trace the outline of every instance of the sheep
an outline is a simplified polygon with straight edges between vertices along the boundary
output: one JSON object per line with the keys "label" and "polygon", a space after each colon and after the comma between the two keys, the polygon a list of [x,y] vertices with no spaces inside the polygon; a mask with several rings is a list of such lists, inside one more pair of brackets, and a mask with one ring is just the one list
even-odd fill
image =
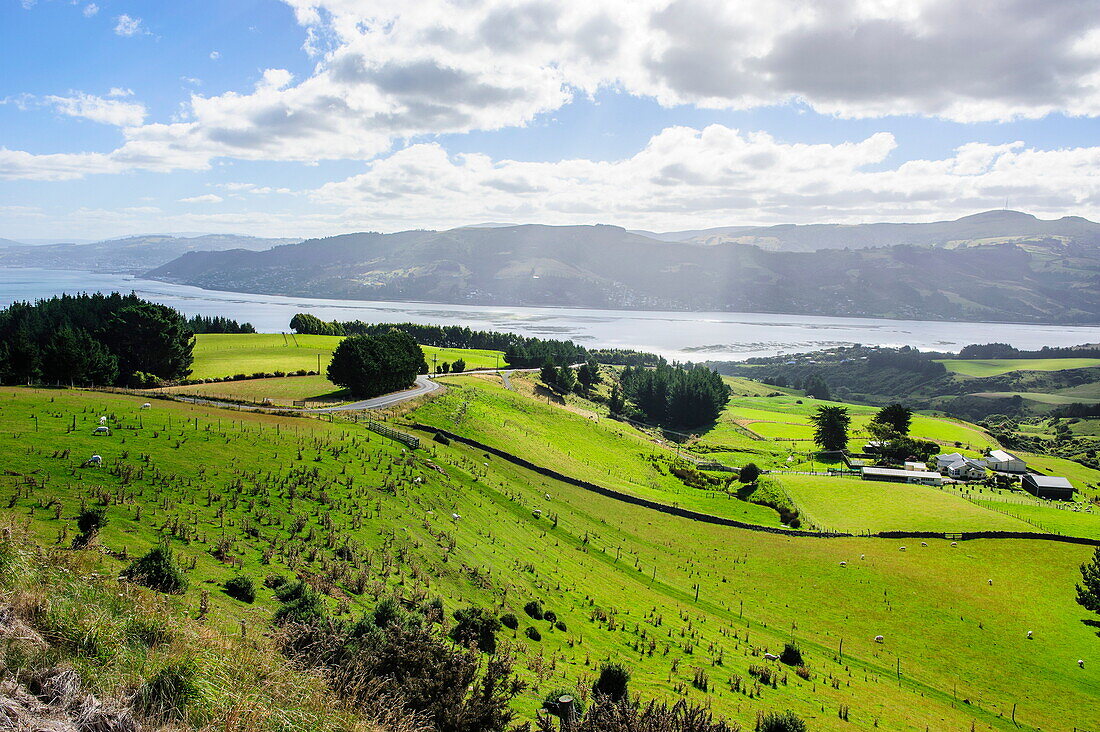
{"label": "sheep", "polygon": [[1032,639],[1033,635],[1033,631],[1029,630],[1027,632],[1027,639]]}
{"label": "sheep", "polygon": [[864,560],[865,556],[864,554],[861,554],[860,559],[861,561]]}
{"label": "sheep", "polygon": [[99,434],[108,435],[109,433],[109,428],[105,426],[99,426],[93,431],[93,435],[101,435]]}
{"label": "sheep", "polygon": [[102,460],[101,456],[97,454],[93,454],[84,464],[86,466],[99,466],[102,464]]}
{"label": "sheep", "polygon": [[1084,667],[1084,660],[1079,658],[1077,662],[1079,667],[1082,668]]}
{"label": "sheep", "polygon": [[457,513],[452,513],[452,519],[456,521],[460,519],[461,518],[459,514]]}
{"label": "sheep", "polygon": [[990,578],[988,581],[988,583],[991,587],[994,581]]}
{"label": "sheep", "polygon": [[775,654],[769,653],[765,653],[764,658],[769,661],[777,661],[779,658],[779,656]]}
{"label": "sheep", "polygon": [[884,643],[884,636],[882,635],[876,635],[874,639],[876,643]]}
{"label": "sheep", "polygon": [[104,426],[107,422],[107,417],[102,415],[99,419],[99,424]]}
{"label": "sheep", "polygon": [[847,563],[846,561],[841,561],[840,564],[841,567],[846,567]]}
{"label": "sheep", "polygon": [[141,405],[141,409],[147,409],[151,408],[151,403],[146,402]]}
{"label": "sheep", "polygon": [[906,546],[901,546],[899,549],[899,551],[907,551]]}
{"label": "sheep", "polygon": [[552,500],[551,495],[547,493],[546,495],[545,493],[545,499],[548,500]]}
{"label": "sheep", "polygon": [[950,545],[952,547],[956,547],[958,546],[958,542],[956,541],[952,541]]}
{"label": "sheep", "polygon": [[923,542],[922,540],[921,545],[922,547],[926,547],[928,546],[927,542]]}

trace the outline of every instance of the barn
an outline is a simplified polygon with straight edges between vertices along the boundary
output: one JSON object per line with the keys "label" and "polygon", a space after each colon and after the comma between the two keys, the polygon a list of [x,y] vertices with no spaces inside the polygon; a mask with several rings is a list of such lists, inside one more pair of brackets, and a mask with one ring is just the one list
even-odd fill
{"label": "barn", "polygon": [[1023,489],[1039,498],[1058,500],[1073,500],[1074,488],[1068,479],[1058,476],[1047,476],[1031,474],[1023,475],[1022,482]]}

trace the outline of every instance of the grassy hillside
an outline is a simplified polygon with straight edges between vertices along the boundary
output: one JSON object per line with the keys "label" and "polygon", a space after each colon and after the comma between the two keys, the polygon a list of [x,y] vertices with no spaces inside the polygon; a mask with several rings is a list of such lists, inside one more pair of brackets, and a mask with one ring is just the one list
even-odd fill
{"label": "grassy hillside", "polygon": [[1022,358],[1018,359],[951,359],[939,360],[949,371],[971,377],[986,377],[995,376],[1015,371],[1057,371],[1100,366],[1100,359],[1092,358]]}

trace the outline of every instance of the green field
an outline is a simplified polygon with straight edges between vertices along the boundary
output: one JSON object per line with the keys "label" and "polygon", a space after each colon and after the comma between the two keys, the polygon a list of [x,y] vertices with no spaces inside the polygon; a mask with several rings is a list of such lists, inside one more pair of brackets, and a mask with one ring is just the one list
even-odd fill
{"label": "green field", "polygon": [[1024,399],[1050,405],[1061,405],[1075,403],[1090,403],[1100,400],[1096,399],[1067,395],[1059,393],[1021,392],[975,392],[973,396],[992,398],[1009,398],[1018,396]]}
{"label": "green field", "polygon": [[[688,699],[751,729],[757,712],[791,709],[814,729],[1059,729],[1100,727],[1100,648],[1085,611],[1073,602],[1073,585],[1089,548],[1039,541],[912,542],[904,553],[893,540],[795,538],[718,527],[668,516],[556,482],[463,447],[427,443],[427,449],[408,454],[353,423],[250,414],[162,401],[143,411],[141,397],[3,387],[0,391],[0,453],[6,457],[0,487],[10,498],[9,517],[30,527],[46,546],[68,543],[80,503],[106,503],[109,521],[99,540],[113,553],[95,553],[109,577],[123,567],[118,554],[138,555],[166,534],[190,571],[191,587],[183,597],[167,601],[162,612],[195,614],[203,588],[210,590],[210,627],[238,633],[238,618],[262,629],[276,604],[265,588],[251,607],[225,596],[218,584],[240,570],[257,578],[273,573],[331,578],[333,595],[345,597],[353,610],[369,606],[380,593],[441,595],[448,612],[469,602],[510,611],[543,631],[540,642],[506,631],[529,687],[515,706],[529,720],[543,694],[556,687],[587,688],[601,660],[615,658],[632,668],[632,690],[643,698]],[[457,377],[458,388],[410,413],[465,433],[502,432],[510,447],[538,462],[558,458],[561,470],[590,463],[593,476],[610,464],[622,480],[663,483],[660,474],[649,475],[643,438],[593,435],[598,423],[552,418],[531,399],[479,377]],[[751,696],[729,690],[731,676],[745,678],[764,650],[778,651],[793,634],[802,647],[811,679],[795,677]],[[358,595],[333,552],[343,542],[351,547],[372,591]],[[568,630],[528,619],[521,607],[532,598],[555,610]],[[710,676],[708,693],[691,688],[696,667]],[[102,414],[115,429],[109,438],[91,435]],[[92,452],[104,456],[102,469],[79,467]],[[217,693],[217,678],[200,678],[200,694]],[[550,420],[549,432],[524,429],[535,418]],[[225,538],[228,555],[220,561],[211,549]],[[841,704],[850,706],[849,722],[837,719]],[[920,513],[898,500],[898,515]],[[544,406],[583,419],[560,404]]]}
{"label": "green field", "polygon": [[[236,374],[270,373],[276,371],[292,372],[302,369],[323,373],[327,368],[332,353],[343,337],[335,336],[276,334],[198,334],[196,338],[191,378],[199,379],[224,377]],[[505,365],[500,352],[474,349],[451,349],[422,346],[430,368],[435,363],[452,362],[459,358],[465,360],[467,369],[492,368]]]}
{"label": "green field", "polygon": [[1092,358],[1036,358],[1032,359],[1022,358],[1020,359],[945,359],[937,361],[945,365],[948,371],[970,377],[986,377],[995,376],[1015,371],[1056,371],[1100,366],[1100,359]]}
{"label": "green field", "polygon": [[855,533],[904,530],[949,532],[990,530],[1031,531],[1033,527],[1019,520],[987,510],[938,487],[835,477],[796,475],[775,476],[803,513],[815,526],[827,530]]}
{"label": "green field", "polygon": [[259,403],[269,400],[276,405],[289,405],[295,401],[326,402],[338,403],[350,399],[343,390],[333,384],[323,375],[293,376],[197,384],[162,388],[155,391],[173,394]]}

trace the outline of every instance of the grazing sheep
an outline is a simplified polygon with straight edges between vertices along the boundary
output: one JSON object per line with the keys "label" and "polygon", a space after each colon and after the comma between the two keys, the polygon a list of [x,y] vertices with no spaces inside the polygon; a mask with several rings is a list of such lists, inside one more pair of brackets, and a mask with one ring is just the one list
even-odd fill
{"label": "grazing sheep", "polygon": [[927,542],[923,542],[922,540],[921,545],[922,547],[926,547],[928,546]]}
{"label": "grazing sheep", "polygon": [[884,636],[882,635],[877,635],[874,640],[878,643],[884,643]]}
{"label": "grazing sheep", "polygon": [[1084,660],[1082,659],[1078,659],[1077,664],[1078,662],[1079,667],[1082,668],[1084,667]]}
{"label": "grazing sheep", "polygon": [[536,509],[532,512],[535,517],[539,517],[542,515],[543,511],[540,509]]}
{"label": "grazing sheep", "polygon": [[105,426],[99,426],[93,431],[93,435],[101,435],[99,434],[105,435],[109,434],[109,428]]}
{"label": "grazing sheep", "polygon": [[769,653],[765,653],[764,658],[769,661],[777,661],[779,658],[779,656],[775,654]]}
{"label": "grazing sheep", "polygon": [[864,560],[865,556],[866,555],[862,554],[861,553],[860,560]]}
{"label": "grazing sheep", "polygon": [[1028,632],[1027,630],[1027,636],[1025,636],[1029,639],[1032,639],[1033,635],[1033,633],[1030,629]]}
{"label": "grazing sheep", "polygon": [[551,497],[551,495],[547,493],[546,495],[545,493],[545,499],[548,500],[552,500]]}
{"label": "grazing sheep", "polygon": [[99,419],[99,424],[104,426],[107,422],[107,417],[102,415]]}
{"label": "grazing sheep", "polygon": [[993,580],[989,578],[988,583],[991,586],[993,584]]}
{"label": "grazing sheep", "polygon": [[93,466],[99,466],[102,464],[102,460],[101,456],[97,454],[93,454],[84,464],[86,466],[92,465]]}
{"label": "grazing sheep", "polygon": [[846,567],[847,563],[846,561],[841,561],[840,564],[841,567]]}
{"label": "grazing sheep", "polygon": [[141,409],[147,409],[151,408],[151,403],[146,402],[141,405]]}
{"label": "grazing sheep", "polygon": [[899,551],[907,551],[906,546],[901,546],[899,549]]}
{"label": "grazing sheep", "polygon": [[452,513],[452,519],[458,521],[456,520],[460,519],[460,515],[457,513]]}
{"label": "grazing sheep", "polygon": [[956,547],[958,546],[958,542],[956,541],[952,541],[950,545],[952,547]]}

